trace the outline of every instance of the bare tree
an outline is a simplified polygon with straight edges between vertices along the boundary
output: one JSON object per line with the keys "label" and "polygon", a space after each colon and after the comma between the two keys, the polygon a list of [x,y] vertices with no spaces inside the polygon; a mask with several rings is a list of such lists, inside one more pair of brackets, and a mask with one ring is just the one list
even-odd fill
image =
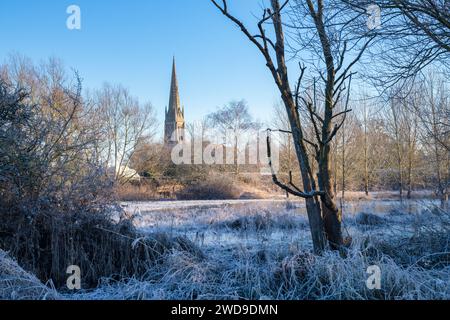
{"label": "bare tree", "polygon": [[[270,124],[269,123],[270,127],[275,128],[281,129],[281,131],[286,133],[279,136],[281,138],[278,142],[280,146],[279,147],[280,157],[279,155],[280,166],[279,175],[284,174],[286,175],[291,183],[296,175],[298,177],[299,172],[297,159],[295,155],[294,145],[292,137],[291,132],[290,124],[283,104],[276,103],[273,108],[274,116]],[[287,197],[289,197],[289,193],[286,191]]]}
{"label": "bare tree", "polygon": [[[87,114],[89,106],[82,96],[82,80],[76,72],[73,77],[68,77],[63,66],[59,61],[52,59],[42,64],[39,68],[24,59],[13,59],[11,63],[1,67],[3,71],[0,81],[2,100],[0,147],[1,167],[9,170],[10,194],[16,193],[16,197],[38,202],[62,200],[69,207],[74,204],[74,200],[80,200],[79,205],[88,199],[95,199],[97,195],[102,194],[102,188],[107,189],[107,182],[101,178],[102,174],[101,168],[92,159],[91,155],[97,140],[96,130],[89,125]],[[98,179],[97,183],[92,183],[93,179]]]}
{"label": "bare tree", "polygon": [[191,123],[187,124],[186,129],[191,139],[191,141],[198,140],[204,142],[202,143],[207,142],[208,136],[208,134],[211,129],[209,125],[209,120],[210,120],[207,116],[200,120],[202,121],[198,121]]}
{"label": "bare tree", "polygon": [[[349,114],[346,121],[339,132],[336,141],[336,158],[336,176],[339,176],[341,182],[340,186],[341,196],[341,207],[345,199],[345,192],[354,188],[353,184],[355,180],[354,177],[358,167],[361,150],[361,146],[358,139],[360,132],[361,134],[358,120],[354,114]],[[340,163],[340,169],[337,167]],[[338,175],[338,171],[340,171],[340,175]]]}
{"label": "bare tree", "polygon": [[165,173],[168,169],[171,163],[170,155],[170,151],[164,144],[160,143],[156,143],[148,139],[143,139],[138,142],[133,153],[130,158],[130,166],[135,170],[143,174],[144,178],[157,179],[163,177]]}
{"label": "bare tree", "polygon": [[235,174],[239,173],[240,152],[241,152],[239,147],[240,143],[239,138],[246,134],[250,129],[254,129],[257,127],[257,123],[253,121],[249,111],[248,106],[245,100],[233,101],[227,105],[208,115],[208,119],[211,123],[211,124],[217,128],[223,138],[230,141],[225,141],[225,144],[229,143],[232,145],[234,165],[235,165]]}
{"label": "bare tree", "polygon": [[102,156],[105,164],[114,170],[113,174],[115,180],[124,183],[129,182],[137,173],[130,170],[129,165],[137,146],[145,140],[149,140],[154,135],[157,125],[151,104],[142,105],[134,98],[130,94],[126,89],[120,86],[113,86],[106,83],[103,88],[96,93],[96,107],[95,112],[101,115],[99,125],[104,128],[104,132],[102,148],[99,152]]}
{"label": "bare tree", "polygon": [[416,113],[409,112],[410,108],[407,106],[408,104],[414,106],[420,103],[415,94],[411,94],[409,98],[404,101],[403,115],[406,145],[406,176],[407,198],[411,199],[414,182],[414,173],[416,162],[417,145],[418,131],[418,118]]}
{"label": "bare tree", "polygon": [[368,138],[368,123],[370,118],[370,114],[369,114],[366,101],[363,101],[362,119],[363,131],[363,150],[364,172],[364,190],[367,197],[369,194],[369,179],[370,181],[369,172],[369,164],[368,151],[369,147]]}
{"label": "bare tree", "polygon": [[450,141],[450,125],[448,116],[450,108],[450,100],[448,92],[449,84],[438,77],[430,75],[424,79],[423,84],[420,89],[424,96],[420,104],[414,105],[414,109],[419,118],[422,129],[422,134],[425,144],[431,151],[436,177],[437,193],[443,202],[448,202],[448,190],[450,183],[449,165],[448,161],[450,153],[449,151]]}
{"label": "bare tree", "polygon": [[362,146],[362,165],[363,188],[366,195],[368,195],[372,188],[378,184],[377,177],[377,171],[387,166],[389,162],[385,160],[390,154],[385,150],[389,148],[388,139],[384,115],[381,111],[383,110],[383,105],[381,105],[377,99],[370,98],[367,93],[363,93],[358,104],[359,111],[357,115],[361,126],[361,132],[362,138],[359,142]]}
{"label": "bare tree", "polygon": [[400,199],[403,199],[403,190],[404,186],[403,171],[403,138],[401,135],[401,122],[400,118],[401,106],[396,98],[397,97],[392,96],[390,100],[391,125],[393,134],[393,140],[395,144],[396,156],[398,177],[399,193]]}
{"label": "bare tree", "polygon": [[[415,77],[417,73],[433,63],[437,63],[448,70],[448,60],[450,56],[450,5],[448,0],[383,0],[375,2],[381,11],[382,25],[376,30],[378,45],[373,47],[372,52],[375,56],[369,73],[375,72],[372,78],[378,85],[389,86]],[[341,0],[351,6],[358,12],[362,14],[367,13],[367,8],[375,3],[371,0]]]}
{"label": "bare tree", "polygon": [[[354,42],[346,41],[350,33],[344,32],[346,24],[337,25],[332,17],[341,17],[334,9],[333,5],[320,0],[297,1],[290,7],[292,16],[305,16],[309,24],[305,32],[313,36],[319,45],[314,57],[324,66],[308,89],[313,91],[312,96],[303,91],[302,81],[306,68],[302,66],[299,78],[294,90],[291,89],[286,62],[286,44],[282,11],[288,6],[288,0],[281,4],[278,0],[271,0],[271,7],[264,9],[262,17],[257,24],[257,33],[253,34],[241,21],[229,12],[226,0],[219,1],[211,0],[214,5],[243,32],[250,42],[254,44],[262,55],[281,95],[290,123],[293,139],[302,177],[303,189],[280,182],[273,172],[273,182],[290,193],[306,199],[306,204],[315,252],[321,252],[325,247],[325,234],[331,248],[338,249],[343,243],[341,228],[341,215],[335,203],[335,197],[332,187],[332,176],[330,162],[330,145],[337,132],[341,128],[350,109],[348,107],[348,100],[341,103],[345,106],[342,112],[336,112],[334,107],[341,101],[347,90],[348,99],[352,74],[351,69],[361,57],[371,40]],[[305,136],[305,128],[301,121],[300,112],[306,112],[314,128],[315,142]],[[317,184],[308,153],[307,144],[313,147],[314,153],[313,159],[317,162]],[[265,28],[270,23],[275,40],[271,39]],[[335,37],[332,30],[338,30],[340,25],[340,37]],[[347,54],[357,51],[353,59],[348,60]],[[304,26],[294,23],[294,30],[300,30]],[[294,22],[301,23],[299,19],[289,19],[289,23]],[[270,138],[268,138],[268,148],[270,152]],[[322,107],[322,113],[318,110]]]}

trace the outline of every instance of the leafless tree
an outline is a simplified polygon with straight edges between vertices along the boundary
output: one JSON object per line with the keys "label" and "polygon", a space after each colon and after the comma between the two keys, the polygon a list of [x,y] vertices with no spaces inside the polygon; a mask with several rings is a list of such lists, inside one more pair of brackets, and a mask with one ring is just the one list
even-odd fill
{"label": "leafless tree", "polygon": [[363,137],[363,145],[364,179],[364,190],[367,197],[369,194],[370,177],[369,176],[369,159],[368,152],[369,154],[368,148],[369,150],[368,135],[368,127],[370,119],[370,115],[369,111],[367,107],[367,102],[364,100],[362,103],[363,108],[362,109],[362,115]]}
{"label": "leafless tree", "polygon": [[149,141],[155,133],[157,125],[151,104],[141,105],[135,98],[130,95],[129,91],[121,86],[113,86],[106,83],[103,88],[96,93],[94,112],[101,116],[99,125],[104,129],[103,141],[99,153],[104,160],[105,165],[114,169],[113,173],[115,180],[121,183],[126,183],[133,179],[136,174],[129,170],[129,164],[135,151],[137,146],[145,140]]}
{"label": "leafless tree", "polygon": [[390,114],[391,124],[393,135],[393,140],[395,144],[396,156],[398,177],[399,191],[400,199],[404,198],[403,197],[404,180],[403,169],[403,141],[400,115],[402,107],[398,100],[395,96],[390,98]]}
{"label": "leafless tree", "polygon": [[412,111],[418,116],[422,131],[422,138],[424,141],[424,146],[431,151],[436,177],[437,193],[443,202],[448,202],[448,190],[450,183],[449,161],[450,153],[450,131],[449,112],[450,108],[449,83],[440,77],[435,75],[430,74],[424,80],[419,88],[422,98],[420,103],[414,104]]}
{"label": "leafless tree", "polygon": [[[290,124],[284,105],[283,106],[282,102],[274,105],[273,110],[274,116],[269,124],[270,128],[276,128],[281,129],[280,140],[278,141],[279,145],[279,150],[280,154],[279,156],[280,166],[279,175],[283,174],[288,177],[289,181],[293,181],[294,178],[299,176],[298,164],[294,148],[294,143],[292,138]],[[287,197],[289,197],[289,193],[286,191]]]}
{"label": "leafless tree", "polygon": [[336,165],[336,170],[341,172],[335,175],[340,176],[341,206],[345,199],[345,192],[354,188],[354,177],[360,163],[359,159],[361,155],[361,147],[359,138],[359,134],[361,133],[358,120],[353,113],[348,116],[346,121],[339,132],[336,140],[337,148],[337,152],[341,154],[337,156],[336,164],[340,164],[340,171]]}
{"label": "leafless tree", "polygon": [[[246,27],[242,21],[230,13],[226,0],[219,1],[211,0],[216,7],[243,32],[250,42],[254,44],[262,55],[281,95],[290,123],[293,139],[302,177],[303,189],[280,182],[274,172],[273,182],[293,195],[305,198],[315,251],[320,252],[325,249],[326,237],[332,249],[340,248],[343,243],[341,228],[341,215],[335,203],[335,197],[332,187],[332,175],[330,163],[330,144],[343,124],[349,109],[347,100],[341,104],[345,106],[341,112],[336,112],[335,105],[345,97],[349,97],[350,86],[352,75],[351,69],[358,62],[371,40],[349,39],[351,33],[345,31],[348,24],[336,22],[342,21],[339,12],[335,11],[332,3],[326,3],[321,0],[296,1],[288,8],[289,1],[281,3],[277,0],[270,0],[270,7],[263,10],[262,18],[258,21],[256,34]],[[317,77],[313,77],[312,82],[306,88],[302,81],[307,67],[301,65],[299,77],[294,91],[291,88],[286,61],[286,43],[284,29],[287,24],[292,24],[292,30],[305,32],[316,41],[312,44],[318,51],[313,50],[312,54],[320,70],[311,70],[317,72]],[[314,141],[308,139],[305,134],[305,128],[301,121],[300,112],[308,115],[314,128]],[[315,150],[313,158],[317,163],[317,184],[308,154],[307,143]],[[283,10],[289,9],[289,16],[283,23]],[[308,25],[303,25],[300,16],[306,17]],[[269,34],[265,29],[268,25],[273,29]],[[357,53],[349,60],[349,52]],[[268,144],[270,152],[270,138]],[[313,93],[308,95],[308,91]]]}
{"label": "leafless tree", "polygon": [[[384,86],[389,86],[412,79],[422,70],[434,63],[448,70],[450,55],[450,5],[448,0],[382,0],[375,2],[381,12],[382,26],[376,30],[377,38],[377,45],[373,47],[374,58],[370,72],[375,83]],[[351,6],[360,13],[368,13],[367,9],[374,4],[374,1],[366,0],[341,0]]]}
{"label": "leafless tree", "polygon": [[205,117],[199,121],[194,122],[192,123],[188,123],[186,126],[187,133],[188,133],[191,139],[191,141],[198,140],[203,142],[207,142],[208,138],[209,131],[211,130],[208,117]]}
{"label": "leafless tree", "polygon": [[244,99],[240,101],[232,101],[227,105],[208,115],[208,121],[217,128],[222,138],[226,139],[225,144],[230,143],[232,146],[234,163],[235,165],[235,174],[239,174],[239,159],[241,155],[240,152],[242,152],[239,147],[242,141],[238,140],[245,135],[249,130],[257,128],[257,123],[253,120],[249,110],[248,105]]}
{"label": "leafless tree", "polygon": [[[89,107],[82,97],[82,80],[77,73],[72,77],[68,76],[63,66],[59,61],[52,59],[37,67],[25,59],[16,58],[0,68],[4,71],[0,80],[2,88],[2,110],[7,111],[7,115],[2,115],[1,125],[0,150],[2,161],[1,167],[9,169],[6,173],[9,189],[3,190],[10,195],[15,194],[16,200],[20,198],[36,202],[48,202],[61,201],[69,207],[79,200],[78,206],[102,193],[102,188],[107,189],[107,181],[101,179],[102,173],[101,168],[92,160],[91,153],[97,140],[96,131],[88,123],[86,114]],[[91,183],[95,179],[98,183]]]}
{"label": "leafless tree", "polygon": [[154,142],[148,139],[141,139],[138,143],[133,153],[130,158],[130,167],[138,172],[143,174],[144,178],[157,179],[163,177],[171,163],[170,154],[170,150],[163,144]]}

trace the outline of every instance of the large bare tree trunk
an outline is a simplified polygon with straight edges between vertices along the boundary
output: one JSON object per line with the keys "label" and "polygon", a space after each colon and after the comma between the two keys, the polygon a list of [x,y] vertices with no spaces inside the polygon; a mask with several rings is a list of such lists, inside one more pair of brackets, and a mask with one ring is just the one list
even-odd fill
{"label": "large bare tree trunk", "polygon": [[[297,106],[293,97],[289,82],[287,69],[285,59],[284,33],[281,18],[281,8],[278,0],[271,0],[272,10],[273,8],[272,20],[276,37],[275,50],[278,68],[275,68],[271,60],[270,56],[266,55],[267,64],[272,73],[280,91],[289,118],[297,157],[299,161],[300,170],[303,184],[304,192],[307,193],[313,192],[316,188],[315,182],[309,161],[307,150],[304,140],[303,133]],[[323,231],[324,230],[320,204],[318,200],[317,196],[305,198],[306,206],[312,237],[315,252],[320,253],[325,249],[325,239]]]}
{"label": "large bare tree trunk", "polygon": [[[258,31],[256,35],[250,32],[241,20],[229,13],[227,0],[210,0],[214,5],[245,34],[249,41],[256,46],[264,58],[280,93],[289,119],[293,141],[303,184],[303,192],[290,181],[290,186],[279,181],[272,167],[272,176],[274,183],[286,191],[294,195],[305,198],[307,210],[315,252],[321,252],[325,247],[327,238],[331,248],[336,249],[340,248],[343,243],[341,228],[341,214],[336,205],[331,166],[331,143],[346,119],[346,114],[351,111],[348,107],[348,103],[352,73],[351,68],[361,57],[373,37],[364,42],[354,60],[344,64],[344,57],[348,50],[347,43],[340,43],[339,47],[344,47],[334,62],[331,42],[336,41],[332,36],[327,34],[327,27],[332,23],[324,17],[325,2],[321,0],[312,1],[306,0],[307,8],[306,16],[313,19],[311,32],[319,36],[320,47],[316,53],[320,53],[318,60],[326,62],[326,75],[321,75],[324,88],[324,99],[323,114],[319,115],[317,101],[307,101],[300,93],[302,76],[306,68],[300,65],[301,72],[295,91],[291,90],[285,58],[285,44],[281,11],[290,1],[285,1],[281,6],[279,0],[270,0],[271,8],[264,8],[262,17],[257,24]],[[311,121],[314,126],[315,140],[311,141],[304,134],[305,127],[301,123],[299,112],[301,108],[299,99],[306,106]],[[347,101],[343,112],[334,113],[334,108],[339,101],[342,93],[347,90]],[[265,24],[271,26],[275,40],[266,35]],[[309,159],[306,142],[314,148],[313,157]],[[267,139],[269,162],[271,165],[270,144],[270,134]],[[317,186],[312,167],[317,164]]]}
{"label": "large bare tree trunk", "polygon": [[343,240],[341,228],[341,217],[340,212],[336,204],[334,192],[333,192],[330,162],[330,144],[324,146],[319,163],[319,169],[318,178],[320,190],[324,190],[325,195],[321,197],[322,213],[324,224],[324,229],[331,248],[334,249],[338,249],[343,244]]}
{"label": "large bare tree trunk", "polygon": [[332,131],[333,110],[335,103],[334,97],[336,81],[336,71],[330,43],[325,27],[323,19],[323,12],[324,6],[323,1],[317,0],[317,7],[315,8],[311,0],[307,0],[308,7],[318,33],[321,44],[323,56],[327,67],[327,77],[325,83],[325,99],[324,114],[322,126],[320,151],[318,156],[319,168],[318,180],[320,189],[326,193],[321,197],[322,213],[326,235],[331,247],[336,250],[343,244],[343,240],[341,228],[341,219],[339,210],[336,205],[334,193],[332,187],[332,181],[330,161],[330,146],[331,140],[339,128],[336,126]]}
{"label": "large bare tree trunk", "polygon": [[[296,154],[299,161],[300,170],[304,191],[305,193],[309,193],[315,190],[317,190],[310,165],[306,147],[303,141],[303,135],[300,126],[300,120],[291,94],[282,97],[286,107],[286,109],[290,119],[294,144]],[[325,238],[323,230],[324,230],[320,204],[316,195],[315,197],[305,198],[307,213],[315,252],[320,253],[325,249]],[[290,92],[288,81],[284,86],[288,88],[281,91],[283,92]]]}

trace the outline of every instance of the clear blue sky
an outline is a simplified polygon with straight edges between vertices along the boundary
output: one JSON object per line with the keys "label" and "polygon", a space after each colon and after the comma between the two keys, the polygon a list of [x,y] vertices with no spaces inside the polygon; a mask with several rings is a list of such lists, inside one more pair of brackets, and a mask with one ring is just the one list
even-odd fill
{"label": "clear blue sky", "polygon": [[[77,69],[84,79],[84,87],[99,88],[103,82],[121,83],[143,102],[151,101],[158,113],[158,118],[162,121],[164,108],[168,103],[172,57],[176,56],[181,99],[186,109],[187,121],[196,120],[233,99],[246,99],[254,116],[261,120],[270,120],[270,112],[273,105],[279,99],[279,95],[260,54],[238,30],[215,9],[209,0],[126,0],[1,0],[0,5],[0,61],[5,60],[10,53],[17,52],[27,56],[36,62],[52,57],[61,58],[66,66]],[[231,10],[252,25],[256,19],[252,14],[260,14],[261,0],[229,0]],[[66,29],[67,7],[73,3],[81,8],[82,30],[71,30]]]}

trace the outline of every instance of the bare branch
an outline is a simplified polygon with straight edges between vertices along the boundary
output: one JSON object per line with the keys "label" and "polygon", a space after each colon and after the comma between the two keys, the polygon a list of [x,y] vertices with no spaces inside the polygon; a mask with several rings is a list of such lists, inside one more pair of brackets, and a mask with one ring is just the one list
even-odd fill
{"label": "bare branch", "polygon": [[302,198],[311,198],[324,195],[325,193],[321,191],[312,190],[311,192],[307,192],[299,191],[296,186],[295,189],[293,189],[279,181],[277,176],[274,170],[272,162],[271,150],[270,137],[270,129],[268,129],[267,132],[267,155],[272,177],[273,182],[282,189],[291,194]]}

